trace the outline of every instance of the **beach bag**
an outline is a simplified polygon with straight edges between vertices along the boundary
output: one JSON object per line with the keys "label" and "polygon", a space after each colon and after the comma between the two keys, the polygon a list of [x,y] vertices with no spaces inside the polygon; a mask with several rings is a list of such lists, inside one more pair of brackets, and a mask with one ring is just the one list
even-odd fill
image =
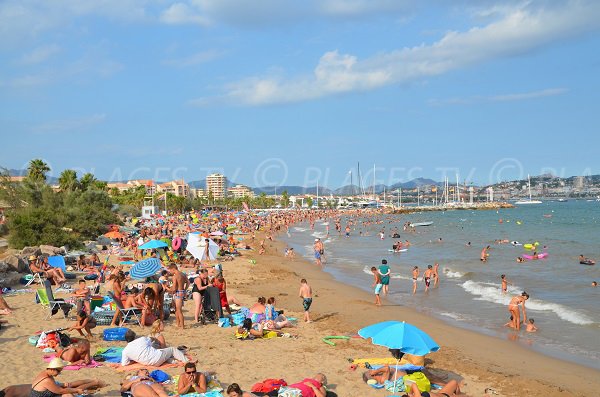
{"label": "beach bag", "polygon": [[155,370],[150,373],[150,377],[156,381],[156,382],[161,383],[168,381],[171,377],[166,373],[161,370]]}
{"label": "beach bag", "polygon": [[241,325],[246,317],[244,313],[240,312],[236,313],[231,316],[233,321],[234,325],[238,326]]}
{"label": "beach bag", "polygon": [[226,328],[231,327],[231,324],[229,318],[225,317],[226,318],[219,318],[218,321],[218,326],[221,327]]}
{"label": "beach bag", "polygon": [[412,374],[406,375],[403,378],[404,380],[409,379],[416,383],[417,386],[420,392],[425,392],[423,391],[429,392],[431,389],[431,384],[428,378],[421,372],[413,372]]}
{"label": "beach bag", "polygon": [[288,386],[284,386],[279,389],[279,391],[277,395],[279,397],[302,397],[302,392],[300,389],[287,387]]}
{"label": "beach bag", "polygon": [[272,378],[259,382],[252,386],[251,392],[268,393],[279,390],[282,386],[287,386],[287,382],[282,379],[275,379]]}
{"label": "beach bag", "polygon": [[125,341],[128,334],[132,334],[135,339],[135,332],[127,328],[123,327],[117,327],[115,328],[108,328],[103,331],[103,339],[106,341]]}

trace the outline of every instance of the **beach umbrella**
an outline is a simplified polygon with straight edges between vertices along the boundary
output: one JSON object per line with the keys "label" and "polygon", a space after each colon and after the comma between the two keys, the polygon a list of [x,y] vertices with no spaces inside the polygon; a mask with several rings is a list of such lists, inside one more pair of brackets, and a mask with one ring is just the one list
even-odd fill
{"label": "beach umbrella", "polygon": [[114,230],[104,234],[105,237],[112,239],[118,239],[123,237],[123,234],[118,231],[116,231]]}
{"label": "beach umbrella", "polygon": [[131,278],[138,279],[144,279],[154,275],[162,268],[162,264],[160,260],[156,258],[150,258],[137,262],[130,270],[130,274]]}
{"label": "beach umbrella", "polygon": [[429,353],[438,351],[439,347],[433,339],[423,331],[412,325],[404,322],[396,321],[385,321],[364,328],[358,331],[358,334],[365,339],[371,338],[373,344],[383,346],[392,349],[398,349],[402,352],[419,356],[423,356]]}
{"label": "beach umbrella", "polygon": [[139,249],[146,250],[146,249],[150,249],[167,248],[168,246],[169,245],[164,242],[159,240],[150,240],[150,241],[140,246],[139,245]]}
{"label": "beach umbrella", "polygon": [[208,248],[209,254],[207,259],[206,256],[206,245],[205,238],[198,233],[188,233],[188,244],[186,250],[191,253],[194,258],[201,260],[215,260],[219,250],[219,246],[212,240],[208,238],[209,250]]}
{"label": "beach umbrella", "polygon": [[[431,352],[435,352],[439,350],[439,345],[428,335],[423,331],[413,325],[398,321],[386,321],[365,327],[358,331],[358,335],[366,339],[371,338],[372,344],[383,346],[392,349],[397,349],[402,352],[419,356],[423,356]],[[393,393],[397,392],[397,373],[396,371],[393,386]],[[398,359],[397,364],[399,363],[400,359]]]}
{"label": "beach umbrella", "polygon": [[213,236],[223,236],[224,234],[223,232],[219,231],[213,231],[215,232],[211,232],[210,235]]}

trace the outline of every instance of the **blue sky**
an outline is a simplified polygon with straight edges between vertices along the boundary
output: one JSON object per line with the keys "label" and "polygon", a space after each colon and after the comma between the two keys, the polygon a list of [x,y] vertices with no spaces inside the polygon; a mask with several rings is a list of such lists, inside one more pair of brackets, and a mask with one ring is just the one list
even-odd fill
{"label": "blue sky", "polygon": [[313,0],[190,0],[186,1],[150,0],[56,1],[6,0],[0,3],[0,166],[23,169],[31,158],[44,158],[52,167],[54,176],[67,167],[111,180],[138,178],[199,180],[212,171],[224,172],[230,179],[253,186],[322,184],[334,188],[349,183],[350,172],[360,160],[363,176],[371,183],[375,163],[377,183],[391,184],[420,176],[440,180],[445,176],[484,184],[548,172],[563,176],[600,173],[597,157],[600,102],[600,2],[592,0],[521,1]]}

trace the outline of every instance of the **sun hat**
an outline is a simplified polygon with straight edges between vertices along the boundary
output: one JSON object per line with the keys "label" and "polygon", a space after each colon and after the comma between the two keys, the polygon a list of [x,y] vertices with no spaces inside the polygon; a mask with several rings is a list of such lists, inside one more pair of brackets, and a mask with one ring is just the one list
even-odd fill
{"label": "sun hat", "polygon": [[32,256],[29,256],[29,261],[36,260],[37,258],[38,257],[34,255],[30,255]]}
{"label": "sun hat", "polygon": [[64,368],[67,364],[67,362],[66,362],[60,358],[56,357],[49,362],[49,363],[46,368],[49,369],[60,369]]}

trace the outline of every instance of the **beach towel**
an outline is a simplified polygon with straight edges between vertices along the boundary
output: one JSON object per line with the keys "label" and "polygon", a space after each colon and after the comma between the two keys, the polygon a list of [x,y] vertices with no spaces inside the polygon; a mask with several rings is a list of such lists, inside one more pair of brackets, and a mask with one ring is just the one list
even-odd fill
{"label": "beach towel", "polygon": [[[92,359],[92,360],[90,364],[86,364],[68,365],[63,368],[65,370],[79,370],[83,368],[93,368],[100,367],[102,363],[99,363]],[[47,356],[44,356],[43,359],[46,362],[50,362],[54,357],[55,359],[56,355],[51,355]]]}
{"label": "beach towel", "polygon": [[115,363],[120,364],[122,357],[122,352],[124,348],[122,347],[110,347],[108,348],[100,348],[94,353],[93,358],[99,361],[102,361],[110,363]]}
{"label": "beach towel", "polygon": [[[213,376],[208,372],[203,372],[207,380],[207,392],[222,392],[224,389],[219,381],[213,378]],[[176,375],[172,378],[173,388],[175,390],[177,390],[180,375]],[[197,393],[190,393],[180,396],[188,396],[197,395]],[[204,395],[203,393],[199,395]]]}
{"label": "beach towel", "polygon": [[[147,369],[151,372],[158,369],[163,370],[166,368],[170,368],[183,367],[185,363],[178,361],[171,363],[166,362],[159,366],[146,365],[138,363],[134,363],[124,366],[121,365],[119,360],[119,363],[107,362],[106,365],[112,368],[116,369],[117,372],[128,372],[137,370],[142,369]],[[185,355],[189,361],[193,361],[193,357]]]}
{"label": "beach towel", "polygon": [[217,391],[208,391],[205,393],[193,393],[183,394],[179,396],[181,397],[224,397],[222,393]]}

